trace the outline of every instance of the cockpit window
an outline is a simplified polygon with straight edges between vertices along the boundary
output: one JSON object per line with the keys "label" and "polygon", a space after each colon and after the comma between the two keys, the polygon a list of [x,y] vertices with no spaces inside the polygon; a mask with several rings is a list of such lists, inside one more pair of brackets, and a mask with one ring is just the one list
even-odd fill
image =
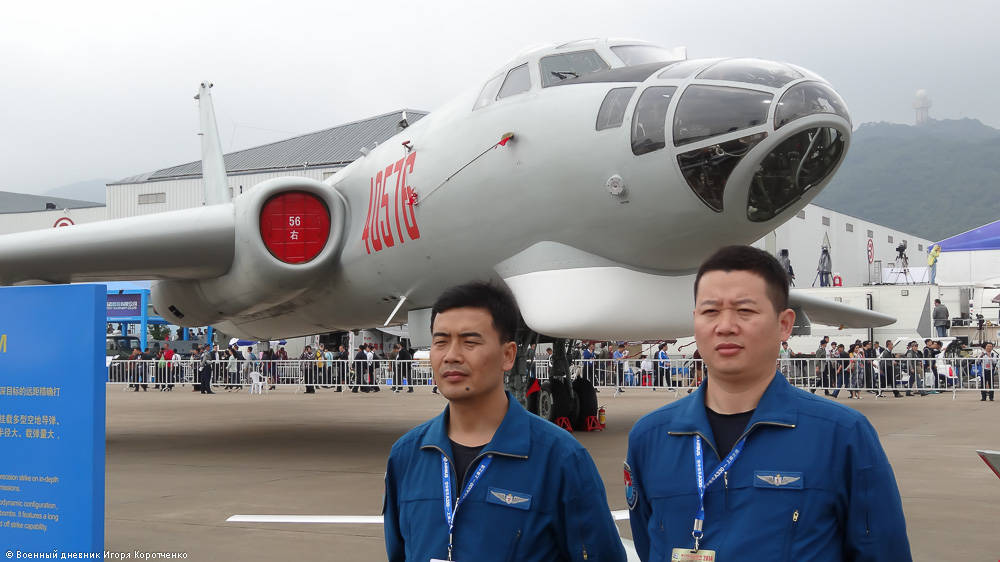
{"label": "cockpit window", "polygon": [[755,59],[731,59],[720,62],[705,70],[698,75],[699,79],[721,80],[742,82],[777,88],[782,87],[792,81],[802,78],[802,74],[788,66],[777,62]]}
{"label": "cockpit window", "polygon": [[844,102],[832,88],[817,82],[804,82],[791,87],[780,99],[775,114],[775,130],[794,120],[809,115],[819,113],[830,113],[838,115],[850,122],[850,117]]}
{"label": "cockpit window", "polygon": [[649,45],[625,45],[609,47],[613,53],[627,66],[632,66],[655,62],[668,62],[676,60],[674,53],[661,47]]}
{"label": "cockpit window", "polygon": [[499,88],[504,76],[501,74],[487,81],[478,98],[474,106],[473,110],[479,109],[492,103],[496,97]]}
{"label": "cockpit window", "polygon": [[530,79],[527,62],[510,70],[497,96],[498,100],[531,90],[530,89]]}
{"label": "cockpit window", "polygon": [[736,88],[699,85],[692,85],[685,90],[679,102],[675,116],[673,132],[675,145],[679,146],[698,141],[714,136],[763,124],[766,120],[770,104],[773,98],[771,94],[759,91]]}
{"label": "cockpit window", "polygon": [[677,78],[686,78],[698,70],[714,61],[702,59],[694,59],[680,62],[672,65],[658,75],[658,78],[664,79]]}
{"label": "cockpit window", "polygon": [[597,131],[618,127],[622,124],[624,116],[628,103],[636,89],[635,87],[625,87],[623,88],[616,88],[609,91],[601,105],[597,118],[596,127]]}
{"label": "cockpit window", "polygon": [[648,88],[642,93],[636,105],[633,120],[631,140],[632,150],[635,155],[641,155],[661,149],[665,147],[665,121],[670,102],[674,95],[677,87],[669,86],[657,86]]}
{"label": "cockpit window", "polygon": [[606,70],[611,67],[593,50],[588,50],[547,56],[540,59],[540,69],[542,88],[556,85],[563,80],[579,77],[586,74],[602,70]]}
{"label": "cockpit window", "polygon": [[835,128],[819,127],[800,131],[782,142],[763,159],[751,182],[748,201],[747,216],[751,222],[764,222],[773,218],[802,196],[806,192],[827,178],[843,158],[845,151],[845,137]]}

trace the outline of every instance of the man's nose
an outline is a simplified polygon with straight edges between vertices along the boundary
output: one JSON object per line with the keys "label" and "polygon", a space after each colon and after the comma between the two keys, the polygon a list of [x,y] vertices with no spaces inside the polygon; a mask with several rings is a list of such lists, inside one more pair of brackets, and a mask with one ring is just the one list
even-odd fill
{"label": "man's nose", "polygon": [[716,333],[723,334],[730,334],[735,333],[738,329],[736,311],[724,309],[720,313],[717,320],[715,329]]}

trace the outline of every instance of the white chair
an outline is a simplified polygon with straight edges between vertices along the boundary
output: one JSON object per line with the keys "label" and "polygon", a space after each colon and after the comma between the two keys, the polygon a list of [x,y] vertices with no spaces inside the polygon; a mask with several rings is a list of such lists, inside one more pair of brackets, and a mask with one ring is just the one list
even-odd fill
{"label": "white chair", "polygon": [[256,393],[260,395],[263,394],[267,387],[265,377],[260,373],[255,371],[248,374],[249,375],[251,383],[249,390],[249,395]]}

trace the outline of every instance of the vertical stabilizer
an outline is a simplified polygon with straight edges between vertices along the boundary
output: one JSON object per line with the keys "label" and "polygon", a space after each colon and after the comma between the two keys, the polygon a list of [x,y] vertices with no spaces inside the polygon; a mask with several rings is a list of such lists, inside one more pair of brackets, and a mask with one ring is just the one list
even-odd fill
{"label": "vertical stabilizer", "polygon": [[202,158],[202,170],[204,185],[204,199],[205,205],[213,205],[231,201],[232,195],[227,183],[225,166],[210,90],[213,84],[208,81],[203,81],[200,85],[198,94],[194,99],[199,100]]}

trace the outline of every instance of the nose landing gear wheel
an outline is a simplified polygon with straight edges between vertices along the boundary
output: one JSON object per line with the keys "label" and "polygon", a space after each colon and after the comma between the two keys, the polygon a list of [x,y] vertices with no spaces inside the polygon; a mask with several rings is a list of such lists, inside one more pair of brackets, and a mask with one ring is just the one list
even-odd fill
{"label": "nose landing gear wheel", "polygon": [[539,407],[539,416],[548,420],[554,422],[561,417],[569,417],[572,412],[572,404],[569,389],[563,381],[559,380],[550,380],[542,383],[538,401]]}

